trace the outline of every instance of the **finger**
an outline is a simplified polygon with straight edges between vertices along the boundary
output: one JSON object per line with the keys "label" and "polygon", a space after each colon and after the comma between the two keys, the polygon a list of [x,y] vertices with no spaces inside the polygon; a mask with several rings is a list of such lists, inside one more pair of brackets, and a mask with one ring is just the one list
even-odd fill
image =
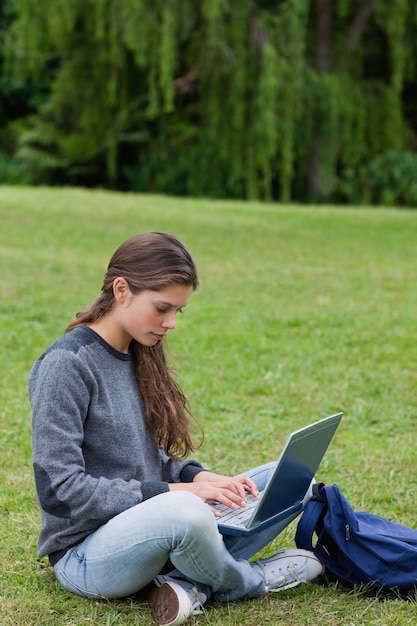
{"label": "finger", "polygon": [[234,491],[232,491],[228,488],[221,488],[223,489],[218,489],[214,492],[212,491],[209,498],[206,499],[207,502],[212,503],[217,503],[222,504],[234,510],[238,508],[246,506],[247,503],[245,497],[243,497],[239,494]]}
{"label": "finger", "polygon": [[223,492],[226,496],[230,497],[230,493],[234,495],[230,498],[240,506],[242,506],[241,501],[246,501],[247,490],[240,480],[233,478],[229,477],[225,477],[225,480],[221,481],[217,484],[217,488]]}
{"label": "finger", "polygon": [[241,507],[245,507],[247,504],[246,493],[244,489],[236,491],[237,492],[228,490],[224,495],[226,501],[222,502],[231,508],[234,509]]}
{"label": "finger", "polygon": [[239,476],[238,479],[240,480],[247,492],[251,493],[255,497],[259,494],[257,486],[252,479],[251,479],[247,476]]}
{"label": "finger", "polygon": [[221,514],[215,507],[211,506],[210,507],[210,508],[213,513],[215,517],[220,517],[221,515]]}

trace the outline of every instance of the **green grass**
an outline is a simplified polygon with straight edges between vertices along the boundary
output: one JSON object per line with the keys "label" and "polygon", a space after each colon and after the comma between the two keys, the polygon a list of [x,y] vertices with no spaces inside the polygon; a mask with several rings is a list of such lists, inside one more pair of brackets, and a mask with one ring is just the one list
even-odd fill
{"label": "green grass", "polygon": [[[0,189],[0,327],[1,333],[0,454],[0,623],[5,626],[39,624],[43,626],[153,624],[143,597],[116,603],[98,603],[68,594],[58,586],[46,561],[36,558],[36,542],[39,520],[33,489],[30,455],[30,414],[26,389],[27,374],[36,357],[61,333],[77,311],[90,303],[98,293],[109,256],[126,237],[144,230],[167,230],[178,234],[190,246],[198,266],[201,282],[169,340],[179,378],[194,411],[205,427],[205,444],[197,456],[211,468],[232,474],[273,458],[292,429],[342,409],[346,415],[316,477],[327,483],[337,482],[355,508],[367,510],[414,527],[417,486],[416,422],[417,414],[417,343],[416,339],[417,211],[293,206],[183,199],[71,189],[24,189],[4,187]],[[257,626],[280,623],[290,625],[416,625],[417,603],[397,600],[378,602],[337,587],[312,584],[260,599],[223,606],[211,603],[204,615],[193,621],[197,625]],[[269,548],[293,545],[294,523]]]}

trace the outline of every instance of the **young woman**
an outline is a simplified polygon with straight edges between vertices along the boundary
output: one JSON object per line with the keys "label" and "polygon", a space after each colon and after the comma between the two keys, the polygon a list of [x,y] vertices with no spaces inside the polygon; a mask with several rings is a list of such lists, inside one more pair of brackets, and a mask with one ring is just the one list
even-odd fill
{"label": "young woman", "polygon": [[156,623],[166,626],[180,624],[199,611],[206,599],[212,596],[221,601],[248,598],[313,580],[324,569],[311,552],[290,549],[251,564],[248,559],[271,541],[281,529],[272,527],[249,540],[222,536],[218,531],[215,513],[209,502],[220,502],[232,508],[245,506],[247,494],[256,495],[267,479],[272,466],[264,466],[242,476],[230,477],[208,471],[198,462],[187,457],[195,449],[190,433],[191,416],[186,400],[167,363],[164,344],[167,332],[175,328],[177,313],[185,307],[198,282],[195,265],[185,246],[171,234],[156,232],[133,236],[121,245],[111,259],[99,297],[87,311],[79,313],[63,335],[37,360],[28,379],[33,418],[33,456],[36,490],[43,520],[37,548],[40,556],[47,555],[63,588],[88,598],[119,598],[131,595],[151,584],[149,598]]}

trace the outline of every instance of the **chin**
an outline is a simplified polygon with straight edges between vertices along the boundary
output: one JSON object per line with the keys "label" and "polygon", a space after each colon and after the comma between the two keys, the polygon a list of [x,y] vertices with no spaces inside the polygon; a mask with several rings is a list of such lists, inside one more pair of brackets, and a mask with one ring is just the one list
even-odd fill
{"label": "chin", "polygon": [[141,345],[147,347],[152,347],[156,345],[159,341],[155,338],[151,337],[143,337],[135,339],[136,342]]}

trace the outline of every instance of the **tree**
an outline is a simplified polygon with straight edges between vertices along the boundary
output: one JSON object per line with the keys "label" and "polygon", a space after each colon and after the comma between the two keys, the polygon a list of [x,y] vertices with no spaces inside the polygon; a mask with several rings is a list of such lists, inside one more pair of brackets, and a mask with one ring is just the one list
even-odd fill
{"label": "tree", "polygon": [[357,166],[362,160],[393,146],[401,149],[407,142],[407,128],[402,109],[404,86],[415,79],[416,14],[411,0],[172,0],[15,0],[16,18],[8,32],[6,51],[20,76],[33,78],[50,75],[50,93],[20,135],[19,157],[38,169],[40,179],[170,192],[284,200],[332,197],[340,168]]}
{"label": "tree", "polygon": [[35,110],[36,104],[42,97],[43,84],[34,85],[28,78],[16,78],[7,63],[4,56],[4,36],[14,17],[12,0],[4,0],[0,5],[0,182],[13,183],[28,182],[24,170],[14,163],[12,157],[16,149],[16,139],[17,133],[14,126],[19,124],[19,120]]}
{"label": "tree", "polygon": [[402,0],[390,2],[383,0],[317,0],[310,12],[310,54],[313,61],[310,65],[310,84],[307,89],[307,94],[311,127],[307,165],[308,173],[308,189],[310,197],[322,198],[329,197],[334,189],[338,166],[357,167],[361,161],[390,148],[402,148],[406,145],[409,128],[405,125],[402,109],[402,100],[404,85],[411,76],[415,79],[415,12],[413,3]]}

